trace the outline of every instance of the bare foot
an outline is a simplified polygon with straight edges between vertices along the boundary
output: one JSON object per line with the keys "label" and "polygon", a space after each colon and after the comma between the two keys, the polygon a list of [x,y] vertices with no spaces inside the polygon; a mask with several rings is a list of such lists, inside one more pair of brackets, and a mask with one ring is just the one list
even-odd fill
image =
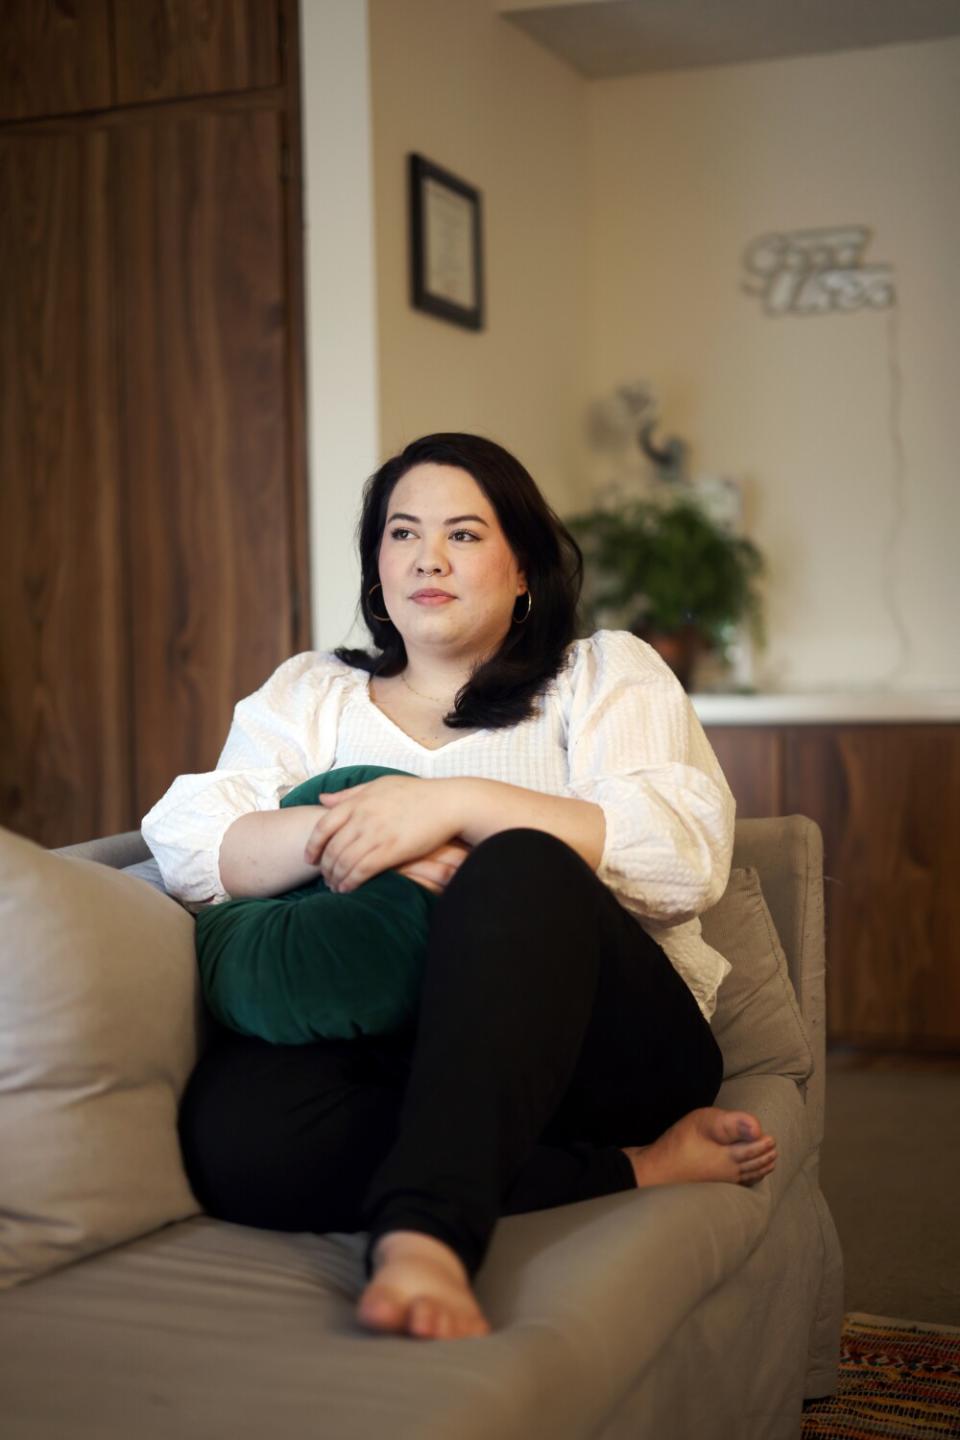
{"label": "bare foot", "polygon": [[490,1334],[490,1326],[478,1305],[462,1262],[448,1246],[431,1236],[417,1232],[399,1230],[380,1237],[372,1253],[374,1272],[359,1301],[356,1317],[368,1328],[391,1333],[404,1333],[421,1338],[457,1338]]}
{"label": "bare foot", "polygon": [[752,1186],[772,1171],[778,1158],[774,1137],[763,1134],[759,1121],[747,1112],[732,1111],[717,1107],[706,1107],[690,1111],[649,1146],[624,1148],[633,1166],[638,1187],[693,1181],[723,1181]]}

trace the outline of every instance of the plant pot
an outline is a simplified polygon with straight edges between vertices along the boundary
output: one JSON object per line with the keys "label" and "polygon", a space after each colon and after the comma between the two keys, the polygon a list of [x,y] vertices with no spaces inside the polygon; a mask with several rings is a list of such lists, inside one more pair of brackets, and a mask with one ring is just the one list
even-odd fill
{"label": "plant pot", "polygon": [[685,625],[680,630],[667,632],[645,627],[638,632],[641,638],[657,651],[673,671],[686,691],[690,690],[694,668],[699,657],[707,647],[703,634],[695,625]]}

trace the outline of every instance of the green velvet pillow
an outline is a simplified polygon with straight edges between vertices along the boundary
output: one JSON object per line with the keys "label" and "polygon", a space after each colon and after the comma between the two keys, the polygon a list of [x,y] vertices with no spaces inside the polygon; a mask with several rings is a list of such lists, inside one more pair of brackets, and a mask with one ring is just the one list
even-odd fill
{"label": "green velvet pillow", "polygon": [[[344,895],[331,892],[321,877],[275,898],[235,898],[197,913],[196,948],[204,997],[213,1015],[228,1028],[278,1044],[302,1044],[320,1039],[396,1033],[415,1022],[430,917],[436,897],[420,884],[394,871],[385,871]],[[283,798],[280,808],[317,803],[317,795],[354,786],[387,774],[407,773],[378,766],[351,766],[332,770],[302,783]]]}

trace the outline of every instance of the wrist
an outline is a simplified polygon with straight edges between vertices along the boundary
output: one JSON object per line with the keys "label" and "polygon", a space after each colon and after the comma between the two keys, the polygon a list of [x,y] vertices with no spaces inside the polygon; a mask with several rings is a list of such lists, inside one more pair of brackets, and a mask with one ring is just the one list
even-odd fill
{"label": "wrist", "polygon": [[513,814],[518,793],[515,788],[503,782],[476,777],[464,777],[436,782],[449,787],[448,814],[453,825],[452,833],[471,846],[476,846],[499,830],[524,823],[519,814]]}
{"label": "wrist", "polygon": [[450,838],[458,838],[473,846],[485,837],[484,824],[487,808],[487,797],[490,785],[498,783],[472,777],[453,777],[430,780],[426,782],[430,787],[427,803],[433,807],[439,798],[441,810],[449,830]]}

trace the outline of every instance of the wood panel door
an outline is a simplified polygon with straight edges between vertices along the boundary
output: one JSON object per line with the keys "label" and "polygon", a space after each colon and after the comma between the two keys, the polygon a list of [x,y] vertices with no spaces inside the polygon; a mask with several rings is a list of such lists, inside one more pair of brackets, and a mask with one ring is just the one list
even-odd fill
{"label": "wood panel door", "polygon": [[3,0],[0,22],[0,121],[65,116],[155,101],[246,92],[281,85],[289,0],[159,0]]}
{"label": "wood panel door", "polygon": [[303,390],[302,237],[299,154],[298,32],[295,0],[70,0],[10,0],[0,32],[0,518],[5,545],[0,592],[0,823],[53,847],[133,827],[178,774],[214,767],[237,699],[258,687],[282,660],[310,644]]}
{"label": "wood panel door", "polygon": [[57,135],[0,135],[0,532],[4,539],[0,573],[0,821],[48,845],[68,843],[125,828],[132,809],[126,619],[129,602],[123,565],[123,516],[115,426],[117,383],[111,296],[116,264],[110,226],[111,155],[105,134],[76,132]]}
{"label": "wood panel door", "polygon": [[932,724],[795,727],[788,732],[785,781],[787,809],[813,816],[824,832],[828,931],[827,1005],[831,1037],[848,1043],[933,1049],[960,1047],[960,775],[960,727]]}
{"label": "wood panel door", "polygon": [[60,116],[105,108],[112,103],[109,0],[73,0],[68,5],[61,0],[4,0],[0,12],[0,121],[18,120],[36,116]]}
{"label": "wood panel door", "polygon": [[115,26],[117,105],[245,91],[279,84],[282,14],[276,0],[131,0],[124,0],[114,7]]}
{"label": "wood panel door", "polygon": [[298,592],[287,439],[286,309],[278,115],[267,109],[154,118],[114,134],[117,159],[122,464],[128,500],[134,726],[137,738],[135,796],[141,817],[178,774],[214,768],[237,698],[257,688],[295,647]]}

